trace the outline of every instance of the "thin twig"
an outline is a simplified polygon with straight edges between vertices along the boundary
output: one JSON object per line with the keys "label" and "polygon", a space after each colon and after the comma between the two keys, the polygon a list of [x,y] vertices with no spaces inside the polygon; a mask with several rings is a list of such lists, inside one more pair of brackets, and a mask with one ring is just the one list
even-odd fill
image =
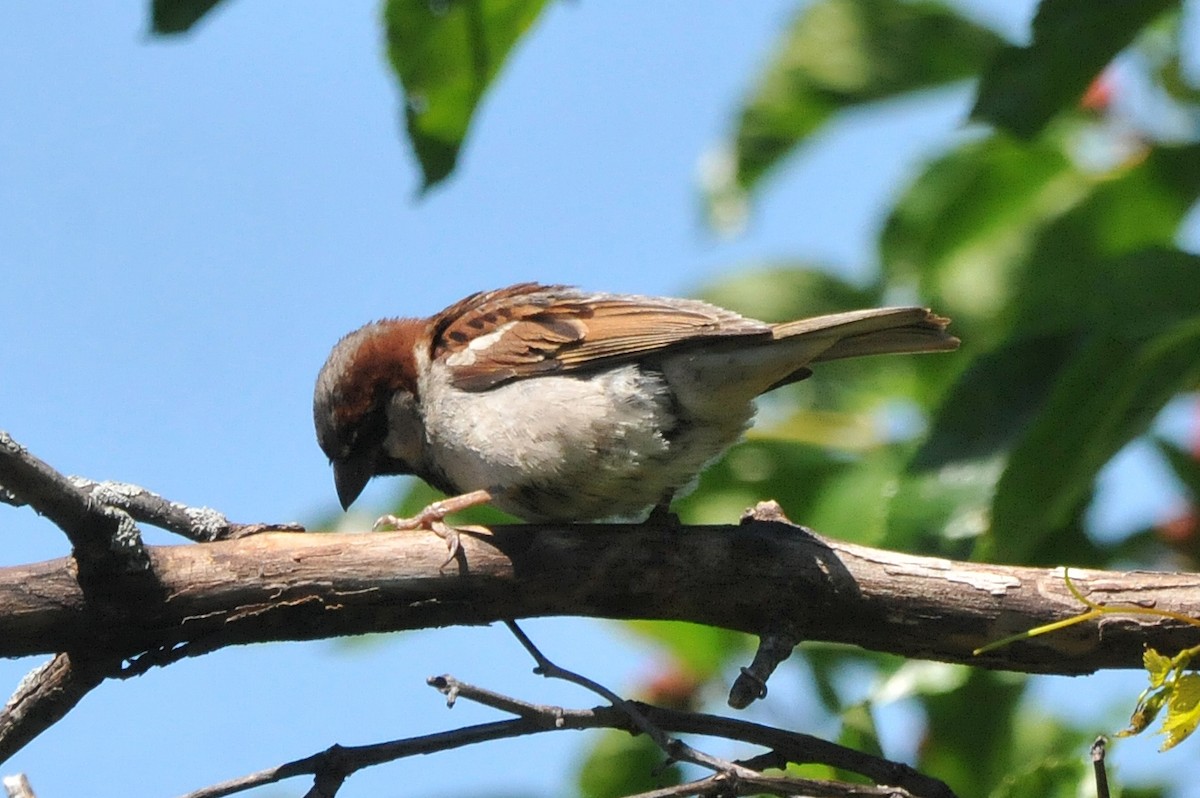
{"label": "thin twig", "polygon": [[[676,733],[696,734],[736,740],[770,749],[769,756],[782,758],[783,763],[808,764],[816,763],[859,774],[876,784],[901,788],[913,794],[933,798],[954,798],[954,793],[945,783],[924,774],[907,765],[878,757],[810,735],[737,719],[702,713],[696,713],[637,704],[648,719],[658,726]],[[756,757],[742,763],[751,768],[779,766],[775,761]]]}
{"label": "thin twig", "polygon": [[534,704],[467,683],[459,681],[449,674],[427,678],[427,684],[443,693],[447,698],[447,705],[452,707],[457,699],[461,697],[482,705],[529,719],[553,717],[553,727],[561,727],[560,719],[565,711],[563,707]]}
{"label": "thin twig", "polygon": [[680,740],[669,736],[647,719],[635,705],[593,680],[559,666],[547,658],[518,626],[514,621],[505,619],[505,624],[538,664],[534,672],[547,678],[556,678],[571,682],[587,689],[606,699],[616,708],[627,715],[637,728],[648,736],[671,760],[690,762],[716,771],[748,776],[755,773],[733,762],[718,758],[697,750]]}
{"label": "thin twig", "polygon": [[[441,692],[520,714],[518,718],[423,736],[363,746],[335,746],[311,756],[194,791],[181,798],[219,798],[305,774],[341,782],[360,769],[415,755],[450,750],[473,744],[559,730],[615,729],[637,733],[629,713],[614,706],[580,710],[533,704],[490,691],[445,675],[427,681]],[[635,710],[659,728],[726,738],[754,744],[776,744],[788,761],[799,763],[827,761],[838,768],[853,762],[851,769],[873,779],[872,772],[887,776],[876,782],[894,786],[882,791],[856,785],[857,792],[819,792],[802,782],[792,783],[793,794],[850,796],[911,795],[927,798],[956,798],[945,784],[898,765],[808,736],[742,721],[701,714],[669,710],[638,703]],[[729,784],[746,780],[762,791],[770,778],[741,768],[738,772],[717,773]],[[830,755],[826,761],[817,755]]]}
{"label": "thin twig", "polygon": [[98,503],[122,509],[137,521],[161,528],[196,542],[210,542],[218,540],[237,538],[269,531],[284,531],[303,532],[305,527],[296,523],[274,524],[243,524],[231,522],[223,513],[208,507],[193,507],[169,500],[140,486],[127,483],[110,481],[98,482],[79,477],[69,477],[71,483]]}
{"label": "thin twig", "polygon": [[1105,762],[1107,743],[1106,737],[1099,735],[1091,747],[1090,752],[1093,765],[1097,798],[1109,798],[1110,794]]}
{"label": "thin twig", "polygon": [[161,528],[197,542],[209,542],[271,531],[304,531],[304,527],[295,523],[273,524],[243,524],[231,522],[224,514],[208,507],[194,507],[171,501],[140,486],[116,481],[98,481],[62,474],[31,454],[0,429],[0,502],[16,506],[28,505],[63,528],[74,546],[88,548],[93,544],[86,540],[77,540],[81,520],[104,506],[121,510],[134,520]]}
{"label": "thin twig", "polygon": [[[953,793],[943,782],[929,777],[906,765],[881,758],[807,734],[780,729],[739,719],[659,707],[639,702],[626,702],[650,724],[660,730],[725,738],[769,748],[769,752],[741,762],[742,767],[757,772],[770,768],[781,768],[789,764],[822,764],[862,775],[877,784],[895,785],[915,794],[940,798],[953,798]],[[617,728],[633,733],[641,730],[632,724],[628,712],[616,707],[570,710],[557,706],[533,704],[500,694],[457,679],[449,674],[430,678],[428,683],[449,697],[464,699],[512,713],[550,728],[582,729],[600,727]]]}
{"label": "thin twig", "polygon": [[726,774],[714,774],[702,779],[631,795],[626,798],[687,798],[691,796],[719,796],[771,794],[781,796],[803,796],[807,798],[911,798],[912,793],[898,788],[825,781],[786,776],[764,776],[739,777]]}
{"label": "thin twig", "polygon": [[[65,482],[54,481],[54,489],[59,490],[73,489],[93,506],[106,506],[122,510],[136,521],[158,527],[196,542],[209,542],[227,539],[234,539],[264,532],[302,532],[306,529],[298,523],[248,524],[231,522],[223,513],[209,507],[194,507],[171,501],[138,485],[114,481],[96,481],[81,477],[59,475]],[[0,503],[18,507],[29,505],[42,512],[37,505],[0,483]],[[0,430],[0,453],[13,446],[24,452],[9,436]],[[5,465],[0,461],[0,480],[12,472],[4,472]],[[25,458],[31,458],[26,451]]]}
{"label": "thin twig", "polygon": [[477,743],[509,738],[546,731],[527,719],[521,718],[467,727],[451,731],[363,746],[336,746],[308,757],[197,790],[180,798],[221,798],[256,787],[274,783],[296,776],[311,775],[342,768],[346,777],[363,768],[386,763],[410,756],[449,750]]}

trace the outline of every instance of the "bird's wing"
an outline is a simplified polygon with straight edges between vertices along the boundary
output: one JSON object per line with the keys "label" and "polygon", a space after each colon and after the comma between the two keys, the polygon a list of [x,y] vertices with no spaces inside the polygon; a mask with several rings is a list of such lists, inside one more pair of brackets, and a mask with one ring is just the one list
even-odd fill
{"label": "bird's wing", "polygon": [[618,362],[642,357],[692,341],[737,336],[758,336],[771,340],[772,326],[696,300],[605,294],[589,294],[570,287],[528,283],[471,295],[436,316],[432,341],[433,357],[449,366],[455,385],[465,390],[486,390],[511,379],[609,366]]}

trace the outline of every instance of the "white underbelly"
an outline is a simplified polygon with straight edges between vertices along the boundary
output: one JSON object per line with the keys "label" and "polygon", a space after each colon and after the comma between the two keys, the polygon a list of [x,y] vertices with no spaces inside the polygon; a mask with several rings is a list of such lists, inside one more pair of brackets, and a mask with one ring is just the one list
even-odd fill
{"label": "white underbelly", "polygon": [[679,424],[672,399],[661,375],[630,365],[583,377],[551,376],[523,379],[474,394],[450,389],[443,375],[435,373],[427,385],[425,425],[430,456],[457,490],[466,491],[482,488],[494,491],[496,507],[528,520],[591,520],[614,517],[635,517],[690,482],[702,467],[738,437],[753,411],[751,406],[720,424]]}

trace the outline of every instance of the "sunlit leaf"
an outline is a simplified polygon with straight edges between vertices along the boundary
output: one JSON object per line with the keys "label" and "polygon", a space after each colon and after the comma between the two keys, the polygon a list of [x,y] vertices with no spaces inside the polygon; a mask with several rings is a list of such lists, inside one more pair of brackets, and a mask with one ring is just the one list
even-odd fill
{"label": "sunlit leaf", "polygon": [[849,467],[837,474],[825,483],[803,522],[820,532],[840,539],[868,545],[881,545],[886,535],[890,501],[896,490],[906,458],[896,447],[879,447],[852,459]]}
{"label": "sunlit leaf", "polygon": [[[933,423],[933,435],[917,461],[923,465],[951,463],[962,457],[1001,454],[1017,446],[996,496],[992,517],[994,527],[985,556],[1021,561],[1035,550],[1049,557],[1046,544],[1084,543],[1079,517],[1097,471],[1122,446],[1145,429],[1151,417],[1173,393],[1188,386],[1188,343],[1180,343],[1173,356],[1153,355],[1156,340],[1193,316],[1200,291],[1200,258],[1168,248],[1200,190],[1200,148],[1162,148],[1098,185],[1086,198],[1041,230],[1026,262],[1014,273],[1005,326],[1012,338],[971,366],[946,398]],[[1145,394],[1129,395],[1131,385]]]}
{"label": "sunlit leaf", "polygon": [[1025,138],[1035,136],[1057,112],[1076,103],[1090,83],[1117,54],[1129,44],[1143,28],[1166,10],[1178,6],[1178,0],[1139,0],[1135,2],[1097,2],[1093,0],[1042,0],[1033,24],[1033,42],[1027,47],[1007,46],[1000,51],[984,73],[972,113],[974,119],[985,121]]}
{"label": "sunlit leaf", "polygon": [[1015,276],[1010,321],[1016,334],[1028,335],[1086,329],[1109,320],[1134,324],[1143,318],[1153,325],[1156,314],[1166,312],[1178,317],[1194,309],[1198,272],[1189,256],[1171,249],[1184,218],[1200,196],[1200,145],[1155,149],[1144,160],[1102,183],[1085,199],[1046,228],[1038,237],[1029,259]]}
{"label": "sunlit leaf", "polygon": [[153,0],[152,7],[151,31],[155,34],[166,35],[183,33],[188,31],[215,6],[222,0]]}
{"label": "sunlit leaf", "polygon": [[921,660],[907,660],[877,685],[872,691],[872,700],[879,704],[928,695],[949,692],[961,688],[968,679],[968,669],[962,665]]}
{"label": "sunlit leaf", "polygon": [[767,440],[753,440],[735,446],[719,461],[708,468],[701,476],[699,486],[695,492],[675,502],[674,508],[686,523],[730,523],[759,501],[776,499],[788,516],[799,521],[808,519],[813,504],[821,494],[825,482],[848,467],[845,460],[835,460],[828,451],[814,447]]}
{"label": "sunlit leaf", "polygon": [[1167,737],[1161,749],[1166,750],[1177,745],[1193,733],[1200,724],[1200,674],[1190,673],[1179,677],[1167,703],[1167,712],[1162,725],[1162,733]]}
{"label": "sunlit leaf", "polygon": [[751,430],[747,435],[752,441],[765,439],[841,449],[847,451],[860,451],[876,447],[883,443],[882,431],[867,414],[805,409],[794,413],[786,419]]}
{"label": "sunlit leaf", "polygon": [[547,0],[387,0],[384,13],[388,57],[405,93],[405,116],[409,138],[424,175],[423,191],[444,179],[453,170],[476,108],[517,41],[535,21]]}
{"label": "sunlit leaf", "polygon": [[752,190],[769,170],[837,113],[845,108],[955,81],[977,72],[999,45],[998,36],[937,3],[894,0],[821,0],[804,5],[744,106],[732,147],[734,164],[726,186],[712,185],[710,195],[719,196],[723,190]]}
{"label": "sunlit leaf", "polygon": [[1131,716],[1129,726],[1125,729],[1116,732],[1117,737],[1130,737],[1141,733],[1151,725],[1165,704],[1170,691],[1164,690],[1156,690],[1142,696],[1139,700]]}
{"label": "sunlit leaf", "polygon": [[1150,686],[1156,688],[1162,686],[1174,667],[1174,663],[1172,659],[1161,654],[1148,646],[1143,653],[1143,664],[1148,673]]}
{"label": "sunlit leaf", "polygon": [[1009,297],[1013,267],[1031,251],[1035,232],[1084,197],[1097,180],[1081,172],[1066,156],[1059,141],[1022,144],[1002,135],[968,141],[931,162],[899,198],[886,222],[880,238],[880,255],[887,278],[915,283],[922,302],[935,304],[939,312],[950,315],[959,325],[975,316],[993,316]]}
{"label": "sunlit leaf", "polygon": [[888,527],[884,543],[886,547],[910,552],[961,558],[968,557],[977,540],[990,526],[990,513],[996,483],[1003,469],[1003,459],[998,457],[959,462],[916,473],[903,474],[888,507]]}
{"label": "sunlit leaf", "polygon": [[1022,762],[1019,769],[1007,775],[990,793],[989,798],[1076,798],[1080,795],[1090,794],[1089,790],[1092,786],[1093,774],[1085,769],[1083,757],[1051,754],[1040,758],[1033,762]]}

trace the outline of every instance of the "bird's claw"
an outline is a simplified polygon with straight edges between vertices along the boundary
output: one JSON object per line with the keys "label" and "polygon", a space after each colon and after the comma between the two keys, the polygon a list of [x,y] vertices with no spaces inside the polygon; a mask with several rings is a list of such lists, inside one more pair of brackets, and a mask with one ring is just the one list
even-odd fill
{"label": "bird's claw", "polygon": [[419,530],[427,530],[435,534],[445,542],[448,551],[447,558],[439,568],[443,568],[454,560],[461,548],[460,529],[445,522],[442,516],[430,512],[431,505],[416,515],[404,518],[388,514],[377,519],[372,528],[375,531],[392,530],[396,531]]}
{"label": "bird's claw", "polygon": [[373,526],[373,531],[392,530],[427,530],[437,535],[446,543],[448,555],[439,570],[452,562],[461,550],[461,532],[466,531],[487,533],[485,528],[477,526],[467,526],[457,527],[445,522],[445,517],[449,514],[465,508],[486,502],[491,496],[484,491],[476,491],[472,493],[433,502],[414,515],[404,518],[393,515],[385,515],[376,520]]}

